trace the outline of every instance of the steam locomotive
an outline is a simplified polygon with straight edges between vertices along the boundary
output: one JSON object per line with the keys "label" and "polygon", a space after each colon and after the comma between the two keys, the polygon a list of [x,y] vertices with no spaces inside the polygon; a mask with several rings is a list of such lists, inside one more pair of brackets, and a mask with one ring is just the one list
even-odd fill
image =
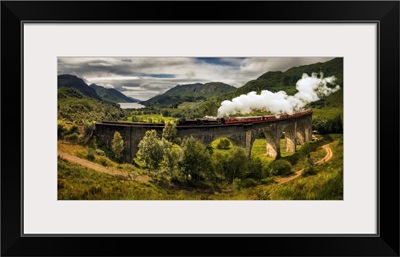
{"label": "steam locomotive", "polygon": [[200,118],[190,119],[180,119],[177,126],[191,126],[212,125],[235,124],[241,124],[256,123],[287,119],[290,118],[294,118],[304,116],[312,113],[312,109],[309,109],[302,111],[292,114],[293,115],[284,114],[277,116],[273,115],[265,116],[258,116],[236,117],[219,118],[213,117]]}

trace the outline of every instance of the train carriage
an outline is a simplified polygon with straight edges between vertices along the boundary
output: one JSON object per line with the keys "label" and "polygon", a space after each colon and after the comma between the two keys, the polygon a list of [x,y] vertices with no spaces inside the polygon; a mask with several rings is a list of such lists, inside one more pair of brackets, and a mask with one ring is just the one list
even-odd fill
{"label": "train carriage", "polygon": [[277,116],[273,115],[265,116],[256,116],[238,117],[234,117],[220,118],[210,117],[191,119],[181,119],[177,125],[184,126],[194,126],[211,125],[234,124],[245,124],[265,122],[299,117],[310,114],[312,113],[312,109],[308,109],[303,111],[292,114],[293,115],[284,114]]}

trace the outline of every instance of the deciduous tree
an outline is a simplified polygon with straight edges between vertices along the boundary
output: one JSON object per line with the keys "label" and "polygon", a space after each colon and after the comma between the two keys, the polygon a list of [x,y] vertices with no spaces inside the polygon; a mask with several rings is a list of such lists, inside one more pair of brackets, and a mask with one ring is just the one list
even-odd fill
{"label": "deciduous tree", "polygon": [[157,136],[157,132],[154,130],[146,131],[145,135],[141,141],[140,141],[138,146],[139,150],[137,154],[138,158],[145,163],[145,165],[151,168],[155,169],[159,168],[160,164],[164,157],[164,150],[166,146],[167,148],[166,142],[162,140]]}
{"label": "deciduous tree", "polygon": [[123,149],[124,151],[124,142],[121,135],[117,130],[114,134],[112,142],[112,148],[114,155],[117,160],[121,160]]}

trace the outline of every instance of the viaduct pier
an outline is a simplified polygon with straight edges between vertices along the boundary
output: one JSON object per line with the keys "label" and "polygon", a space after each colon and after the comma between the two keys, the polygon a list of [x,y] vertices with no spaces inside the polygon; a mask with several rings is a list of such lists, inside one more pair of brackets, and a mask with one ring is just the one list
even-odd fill
{"label": "viaduct pier", "polygon": [[[312,138],[312,112],[309,112],[304,115],[298,116],[288,116],[284,118],[271,121],[252,123],[226,124],[210,125],[177,126],[177,136],[182,139],[191,136],[200,141],[205,145],[208,145],[215,140],[219,138],[226,137],[235,145],[242,146],[247,155],[250,156],[252,146],[257,137],[263,134],[266,139],[266,156],[275,157],[280,154],[280,140],[283,135],[285,139],[285,147],[287,152],[295,152],[297,145],[301,145]],[[95,124],[94,135],[98,142],[105,144],[110,150],[114,133],[118,131],[121,135],[124,141],[124,150],[123,154],[125,162],[131,162],[138,150],[138,145],[144,136],[146,131],[154,129],[161,136],[164,124],[142,124],[126,122],[104,122]]]}

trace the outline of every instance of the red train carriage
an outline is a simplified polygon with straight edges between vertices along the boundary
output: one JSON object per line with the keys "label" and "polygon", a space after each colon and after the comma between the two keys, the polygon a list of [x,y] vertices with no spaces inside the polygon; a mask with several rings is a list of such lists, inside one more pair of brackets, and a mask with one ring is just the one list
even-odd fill
{"label": "red train carriage", "polygon": [[228,124],[245,123],[252,123],[263,122],[264,120],[264,116],[250,116],[246,117],[240,117],[226,118],[222,118],[222,123],[224,124]]}
{"label": "red train carriage", "polygon": [[312,113],[312,109],[307,109],[307,110],[300,112],[295,113],[291,115],[285,114],[278,116],[273,115],[265,116],[254,116],[240,117],[218,118],[207,118],[185,119],[181,119],[177,125],[184,126],[193,126],[210,125],[233,124],[237,124],[256,123],[270,121],[280,120],[299,117],[310,114]]}

